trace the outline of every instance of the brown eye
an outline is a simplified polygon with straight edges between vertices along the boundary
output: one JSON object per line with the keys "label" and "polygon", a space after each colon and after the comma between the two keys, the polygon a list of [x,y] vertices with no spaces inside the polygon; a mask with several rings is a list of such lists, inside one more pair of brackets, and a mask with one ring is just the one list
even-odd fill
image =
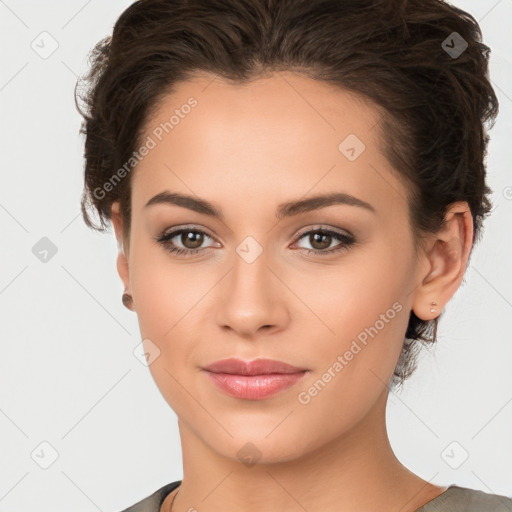
{"label": "brown eye", "polygon": [[214,240],[209,235],[201,230],[189,228],[182,228],[166,233],[165,232],[155,240],[162,245],[169,252],[179,255],[193,255],[202,252],[209,247],[203,247],[203,245],[207,239]]}
{"label": "brown eye", "polygon": [[311,244],[314,249],[319,250],[327,249],[331,244],[333,238],[330,234],[317,232],[309,235],[309,240]]}
{"label": "brown eye", "polygon": [[194,231],[182,231],[180,241],[186,248],[191,249],[195,249],[201,247],[204,241],[204,235],[202,232]]}
{"label": "brown eye", "polygon": [[[299,241],[306,240],[312,248],[310,249],[299,245],[300,248],[306,250],[308,254],[328,255],[340,251],[347,250],[351,245],[355,243],[355,238],[351,235],[331,230],[323,229],[318,229],[303,233],[298,239]],[[339,243],[333,246],[333,241],[338,241]]]}

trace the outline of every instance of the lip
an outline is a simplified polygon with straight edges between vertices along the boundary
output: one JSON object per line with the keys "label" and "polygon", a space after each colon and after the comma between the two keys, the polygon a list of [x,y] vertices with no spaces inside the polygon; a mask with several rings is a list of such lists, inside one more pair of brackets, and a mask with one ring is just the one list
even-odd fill
{"label": "lip", "polygon": [[306,371],[306,369],[293,366],[281,361],[261,358],[246,362],[240,359],[232,358],[216,361],[203,369],[215,373],[251,376],[257,375],[280,374],[291,374]]}
{"label": "lip", "polygon": [[247,362],[237,359],[231,358],[218,361],[204,368],[210,380],[221,390],[230,396],[250,400],[261,400],[291,387],[305,376],[308,370],[290,365],[281,361],[266,359],[257,359]]}

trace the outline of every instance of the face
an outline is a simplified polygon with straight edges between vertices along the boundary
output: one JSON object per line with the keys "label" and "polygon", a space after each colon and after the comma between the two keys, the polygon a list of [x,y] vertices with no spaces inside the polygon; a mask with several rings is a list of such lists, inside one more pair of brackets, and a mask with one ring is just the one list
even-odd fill
{"label": "face", "polygon": [[[235,461],[240,448],[250,441],[260,450],[261,462],[292,460],[354,430],[355,425],[371,417],[386,390],[402,348],[418,274],[405,187],[381,153],[377,144],[379,114],[376,108],[353,95],[319,82],[284,71],[245,85],[234,85],[205,75],[181,84],[160,103],[158,111],[148,120],[142,140],[150,148],[133,171],[130,242],[125,274],[151,363],[149,367],[159,389],[178,417],[181,425],[212,450]],[[288,386],[265,397],[234,397],[216,385],[205,367],[225,358],[279,360],[305,371]],[[189,196],[191,200],[171,201],[169,194]],[[339,194],[324,204],[316,197]],[[206,202],[218,215],[199,203]]]}

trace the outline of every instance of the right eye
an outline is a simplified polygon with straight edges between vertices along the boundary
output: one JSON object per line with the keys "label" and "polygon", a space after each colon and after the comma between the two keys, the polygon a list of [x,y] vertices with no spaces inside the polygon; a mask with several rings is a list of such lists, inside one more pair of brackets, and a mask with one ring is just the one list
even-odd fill
{"label": "right eye", "polygon": [[[214,240],[207,233],[201,230],[193,228],[181,228],[168,232],[164,232],[156,238],[156,241],[162,245],[169,252],[178,255],[192,256],[207,249],[201,246],[204,242],[206,238]],[[178,245],[176,244],[182,244],[182,248]]]}

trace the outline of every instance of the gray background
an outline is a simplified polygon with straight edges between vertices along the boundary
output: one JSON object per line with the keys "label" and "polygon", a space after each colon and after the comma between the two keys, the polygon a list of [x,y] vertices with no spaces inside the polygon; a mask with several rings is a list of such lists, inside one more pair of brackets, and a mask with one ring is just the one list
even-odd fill
{"label": "gray background", "polygon": [[[35,2],[9,0],[0,2],[1,67],[0,72],[1,151],[0,224],[1,235],[0,306],[0,511],[115,511],[132,504],[168,482],[181,479],[181,454],[176,416],[162,398],[147,369],[132,353],[141,341],[135,315],[121,305],[122,286],[115,267],[117,249],[113,233],[101,235],[85,228],[79,212],[83,165],[83,138],[78,134],[80,118],[74,107],[73,90],[78,75],[87,70],[86,53],[106,34],[130,1],[108,0]],[[491,75],[500,103],[501,114],[492,132],[488,158],[489,182],[494,191],[495,211],[488,220],[481,244],[476,248],[463,285],[446,308],[436,348],[423,352],[419,369],[400,394],[391,393],[388,413],[389,433],[395,453],[409,469],[438,485],[455,484],[512,496],[512,389],[510,320],[512,316],[512,247],[511,240],[512,186],[510,148],[512,93],[509,33],[504,28],[512,26],[512,0],[487,1],[461,0],[453,3],[474,15],[481,24],[485,43],[492,47]],[[42,248],[50,247],[45,262],[40,260]]]}

